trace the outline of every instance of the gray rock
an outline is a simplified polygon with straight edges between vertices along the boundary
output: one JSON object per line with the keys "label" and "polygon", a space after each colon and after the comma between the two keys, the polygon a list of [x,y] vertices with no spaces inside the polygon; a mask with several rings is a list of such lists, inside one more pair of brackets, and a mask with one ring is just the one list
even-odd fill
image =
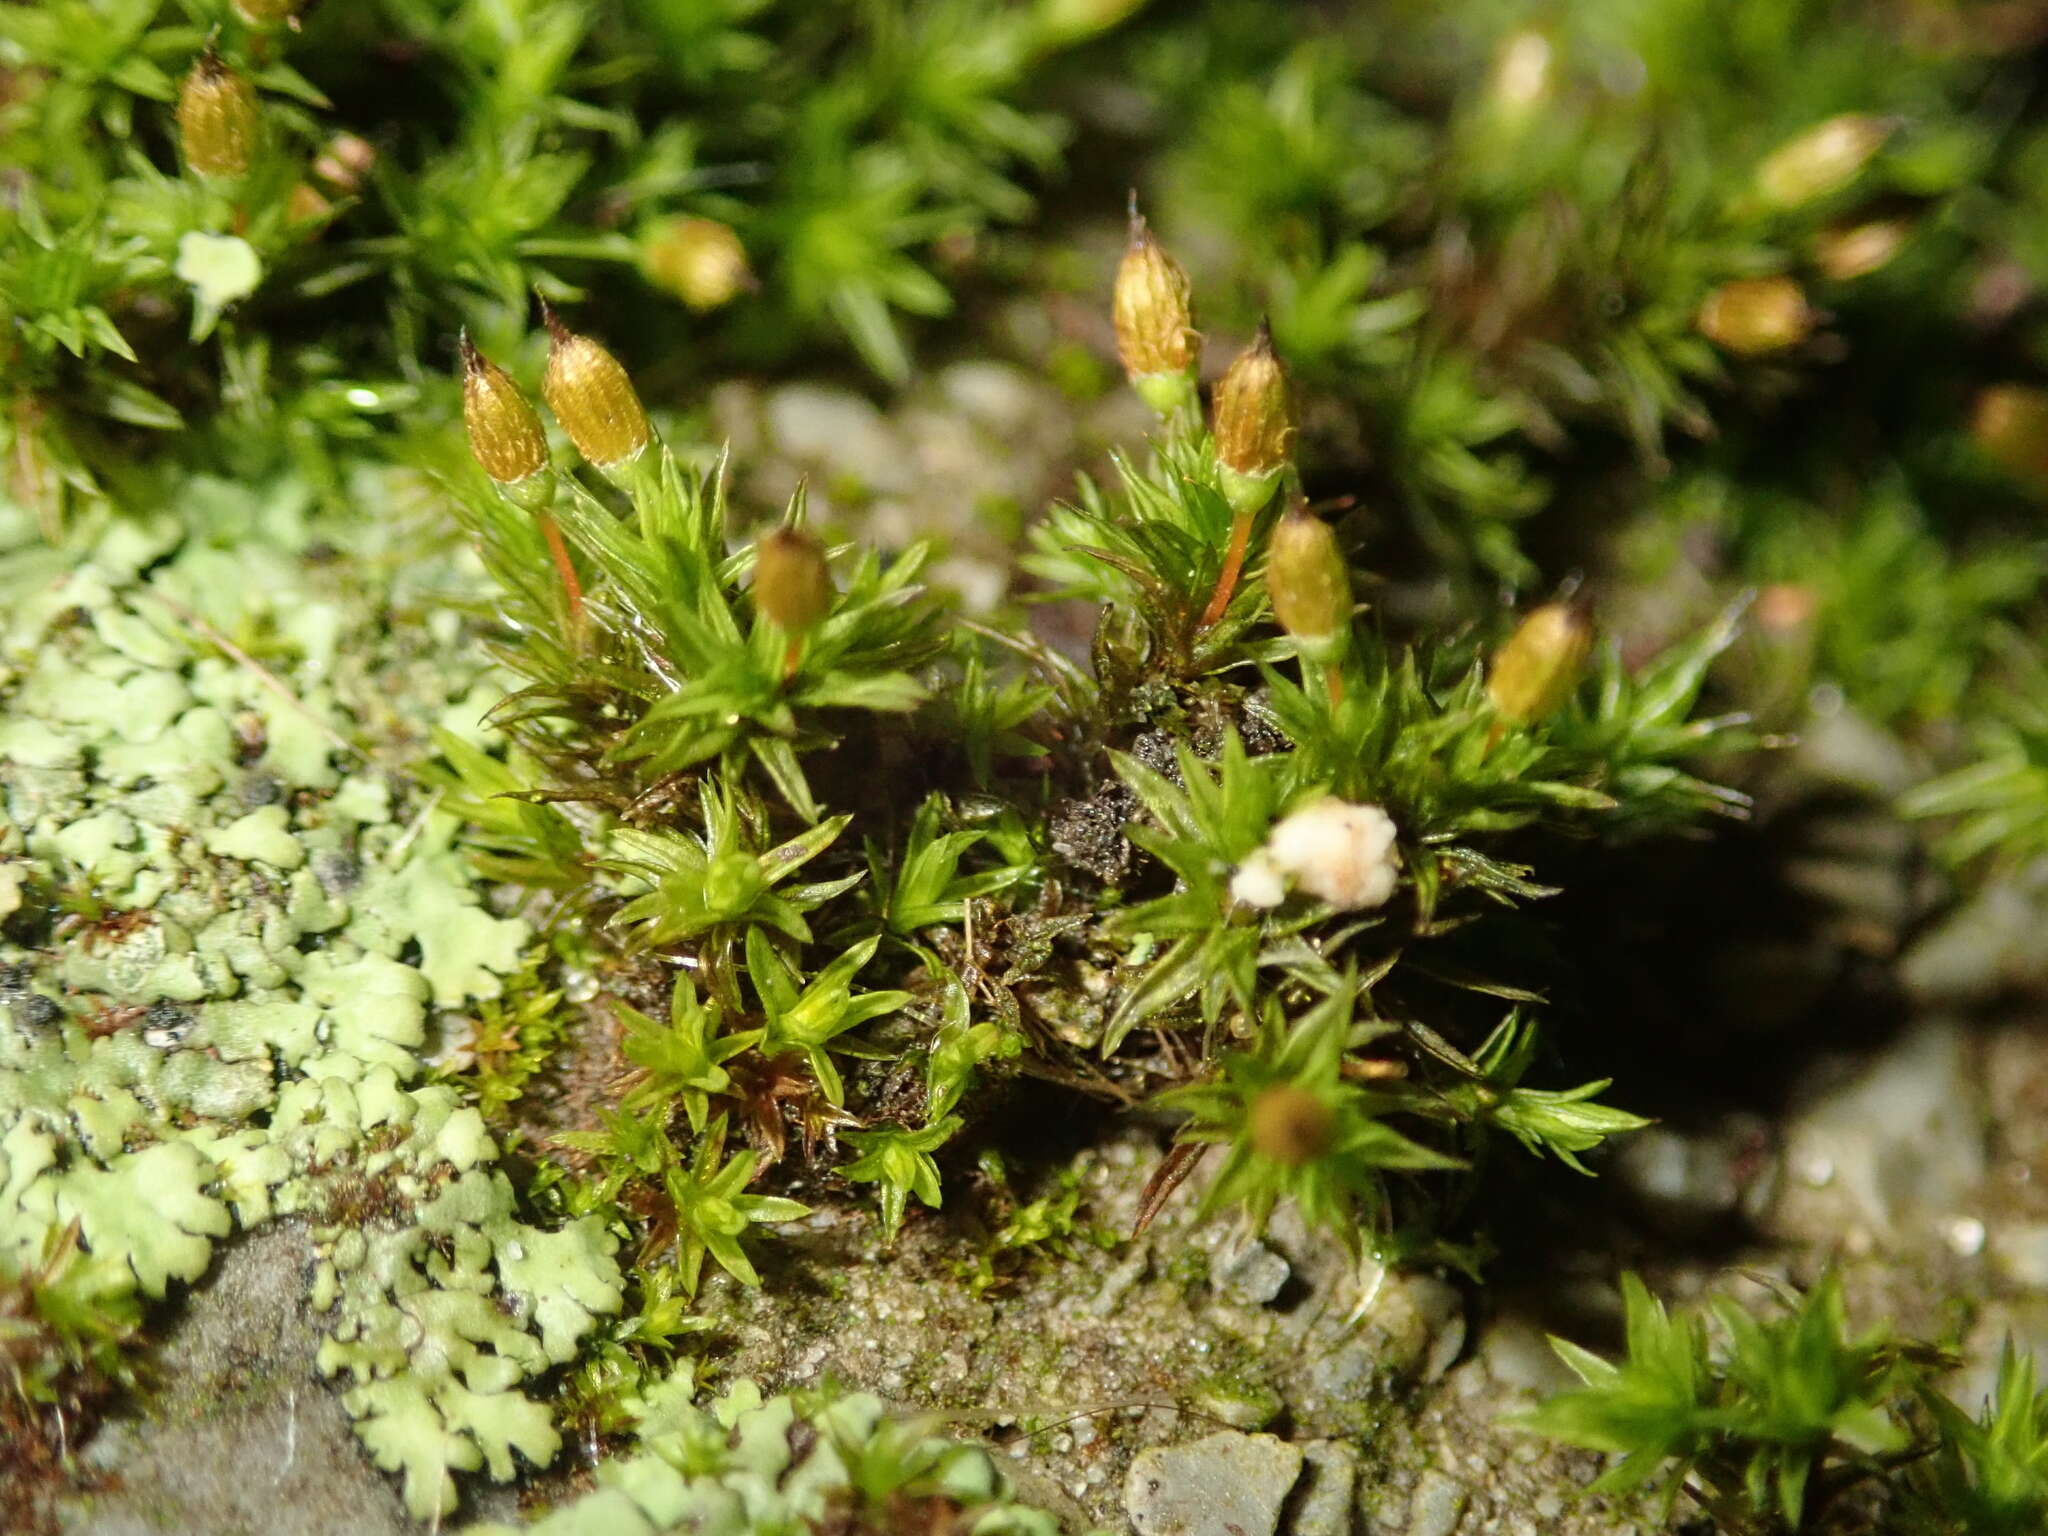
{"label": "gray rock", "polygon": [[1270,1384],[1233,1375],[1210,1377],[1196,1386],[1189,1397],[1190,1406],[1211,1419],[1243,1431],[1263,1429],[1277,1419],[1285,1406],[1284,1400]]}
{"label": "gray rock", "polygon": [[1262,1305],[1272,1302],[1279,1294],[1292,1274],[1287,1259],[1257,1240],[1249,1240],[1221,1260],[1216,1276],[1219,1287],[1231,1298],[1249,1305]]}
{"label": "gray rock", "polygon": [[911,456],[886,417],[868,400],[852,391],[807,384],[793,384],[778,390],[767,399],[764,415],[768,436],[783,454],[832,475],[849,476],[871,492],[901,490],[908,482]]}
{"label": "gray rock", "polygon": [[1450,1284],[1426,1275],[1388,1275],[1368,1308],[1357,1333],[1321,1354],[1308,1371],[1315,1390],[1337,1399],[1361,1397],[1382,1382],[1433,1382],[1441,1378],[1462,1350],[1466,1335],[1461,1296]]}
{"label": "gray rock", "polygon": [[1288,1536],[1348,1536],[1352,1529],[1352,1508],[1358,1473],[1358,1455],[1352,1446],[1342,1441],[1320,1440],[1303,1445],[1305,1468],[1295,1510],[1287,1526]]}
{"label": "gray rock", "polygon": [[1478,1347],[1478,1357],[1492,1381],[1505,1390],[1545,1395],[1577,1385],[1579,1381],[1551,1347],[1543,1331],[1523,1316],[1502,1314],[1485,1328]]}
{"label": "gray rock", "polygon": [[158,1362],[161,1398],[110,1417],[85,1451],[87,1464],[119,1473],[112,1486],[79,1496],[59,1512],[65,1536],[154,1536],[167,1530],[201,1532],[263,1531],[281,1536],[393,1536],[418,1529],[406,1519],[394,1484],[373,1468],[363,1453],[335,1392],[313,1372],[319,1332],[306,1310],[304,1273],[312,1252],[303,1228],[283,1222],[222,1246],[216,1272],[191,1297]]}
{"label": "gray rock", "polygon": [[1286,1499],[1301,1475],[1305,1461],[1303,1450],[1269,1435],[1247,1435],[1227,1430],[1187,1444],[1150,1448],[1135,1457],[1126,1480],[1125,1507],[1139,1536],[1275,1536]]}
{"label": "gray rock", "polygon": [[1357,1515],[1361,1536],[1404,1536],[1408,1522],[1408,1499],[1405,1490],[1390,1485],[1368,1486],[1360,1488]]}
{"label": "gray rock", "polygon": [[1611,1167],[1612,1175],[1636,1198],[1646,1216],[1664,1231],[1679,1236],[1696,1236],[1713,1230],[1742,1213],[1753,1217],[1765,1210],[1775,1189],[1776,1160],[1757,1155],[1768,1143],[1768,1125],[1755,1117],[1737,1116],[1691,1134],[1665,1126],[1653,1126],[1620,1139]]}
{"label": "gray rock", "polygon": [[1108,1317],[1117,1311],[1134,1285],[1143,1278],[1150,1264],[1150,1247],[1141,1243],[1106,1275],[1098,1294],[1088,1302],[1089,1311],[1095,1316]]}
{"label": "gray rock", "polygon": [[1838,1233],[1843,1216],[1875,1233],[1939,1237],[1959,1205],[1968,1200],[1984,1174],[1984,1109],[1961,1026],[1940,1020],[1912,1029],[1853,1077],[1819,1096],[1793,1122],[1786,1133],[1787,1190],[1779,1203],[1777,1224],[1794,1237],[1808,1230]]}
{"label": "gray rock", "polygon": [[1798,770],[1806,776],[1855,788],[1888,800],[1910,787],[1916,775],[1912,760],[1897,739],[1844,704],[1839,690],[1825,684],[1814,691],[1807,720],[1802,727],[1794,754]]}
{"label": "gray rock", "polygon": [[1410,1498],[1408,1536],[1453,1536],[1469,1498],[1469,1490],[1464,1484],[1442,1472],[1432,1469],[1422,1474]]}
{"label": "gray rock", "polygon": [[1989,884],[1914,943],[1900,962],[1900,976],[1912,994],[1923,1002],[1955,1007],[1988,1000],[2006,992],[2036,988],[2048,975],[2048,950],[2040,941],[2048,926],[2048,872],[2037,867],[2016,878]]}
{"label": "gray rock", "polygon": [[1414,1346],[1412,1357],[1415,1378],[1424,1383],[1439,1381],[1461,1353],[1467,1333],[1461,1294],[1447,1282],[1428,1276],[1406,1277],[1394,1296],[1387,1299],[1390,1308],[1404,1308],[1408,1319],[1403,1337]]}
{"label": "gray rock", "polygon": [[1991,1256],[2008,1279],[2030,1289],[2048,1288],[2048,1222],[2009,1222],[1991,1229],[1989,1244]]}
{"label": "gray rock", "polygon": [[1059,398],[1056,392],[1018,367],[996,361],[963,361],[944,368],[937,380],[939,392],[946,403],[980,425],[999,434],[1012,434],[1024,429],[1049,408],[1058,409]]}

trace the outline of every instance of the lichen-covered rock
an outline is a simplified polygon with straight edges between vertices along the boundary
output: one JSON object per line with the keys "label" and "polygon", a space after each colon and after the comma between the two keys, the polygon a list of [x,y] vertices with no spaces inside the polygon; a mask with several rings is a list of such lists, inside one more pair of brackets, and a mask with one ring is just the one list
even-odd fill
{"label": "lichen-covered rock", "polygon": [[[482,1469],[501,1481],[553,1459],[560,1438],[534,1380],[568,1358],[623,1297],[614,1237],[590,1219],[553,1232],[526,1223],[481,1118],[448,1087],[418,1084],[432,1014],[496,996],[525,959],[528,925],[492,910],[457,841],[458,823],[360,743],[385,738],[404,715],[437,720],[470,700],[487,664],[442,636],[434,667],[403,668],[373,606],[335,602],[299,549],[312,535],[298,507],[281,516],[264,490],[200,481],[175,522],[109,524],[51,566],[19,513],[0,507],[0,827],[5,903],[0,948],[0,1268],[22,1271],[72,1224],[93,1262],[118,1266],[149,1297],[204,1274],[219,1238],[286,1213],[310,1219],[316,1256],[308,1302],[326,1330],[318,1368],[351,1382],[342,1399],[376,1463],[403,1475],[407,1508],[424,1520],[453,1510],[456,1472]],[[216,539],[231,531],[236,565],[224,569]]]}

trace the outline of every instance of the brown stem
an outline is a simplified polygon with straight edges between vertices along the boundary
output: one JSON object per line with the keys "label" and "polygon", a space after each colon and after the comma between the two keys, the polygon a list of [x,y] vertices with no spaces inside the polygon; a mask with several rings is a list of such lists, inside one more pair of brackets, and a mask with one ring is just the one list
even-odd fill
{"label": "brown stem", "polygon": [[1340,667],[1334,665],[1326,669],[1325,676],[1330,703],[1333,709],[1341,705],[1345,695],[1345,686]]}
{"label": "brown stem", "polygon": [[1205,1143],[1179,1143],[1172,1148],[1148,1180],[1142,1193],[1138,1213],[1130,1235],[1134,1238],[1142,1234],[1158,1215],[1172,1195],[1188,1178],[1211,1148]]}
{"label": "brown stem", "polygon": [[1226,557],[1215,587],[1198,625],[1199,629],[1206,630],[1219,621],[1227,609],[1241,574],[1247,550],[1252,521],[1250,513],[1239,513],[1234,518]]}
{"label": "brown stem", "polygon": [[792,634],[785,652],[783,667],[783,681],[785,685],[795,676],[800,662],[803,639],[802,634]]}
{"label": "brown stem", "polygon": [[568,550],[558,524],[551,514],[541,512],[539,522],[564,589],[567,603],[567,625],[572,648],[579,652],[584,649],[584,611],[582,590]]}

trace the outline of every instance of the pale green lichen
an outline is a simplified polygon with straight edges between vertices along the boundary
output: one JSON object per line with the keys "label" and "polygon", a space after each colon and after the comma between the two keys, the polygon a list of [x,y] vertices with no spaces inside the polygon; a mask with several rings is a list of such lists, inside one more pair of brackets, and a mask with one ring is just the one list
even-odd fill
{"label": "pale green lichen", "polygon": [[[524,1223],[480,1116],[445,1085],[413,1086],[436,1014],[494,996],[525,959],[527,924],[489,911],[455,841],[456,824],[404,778],[367,767],[349,743],[365,715],[391,707],[391,678],[366,659],[378,643],[275,541],[240,541],[232,574],[209,536],[257,528],[268,498],[212,482],[194,487],[189,530],[115,523],[59,565],[26,539],[25,520],[0,508],[0,587],[10,618],[0,637],[0,786],[8,931],[0,940],[0,1258],[20,1269],[71,1221],[96,1262],[119,1262],[147,1296],[199,1277],[231,1228],[292,1214],[310,1220],[319,1257],[309,1300],[328,1322],[319,1368],[350,1381],[344,1398],[375,1461],[404,1476],[408,1507],[428,1519],[455,1507],[454,1472],[481,1469],[502,1480],[557,1453],[550,1409],[526,1390],[622,1303],[615,1238],[592,1219],[552,1232]],[[435,720],[475,693],[481,661],[421,672],[429,691],[404,703]]]}
{"label": "pale green lichen", "polygon": [[472,1526],[473,1536],[651,1536],[687,1531],[696,1536],[749,1536],[753,1533],[836,1529],[943,1529],[983,1536],[1056,1536],[1058,1525],[1050,1516],[1017,1503],[986,1450],[886,1416],[883,1404],[872,1395],[821,1389],[765,1398],[754,1383],[741,1381],[705,1407],[693,1405],[694,1383],[686,1371],[654,1387],[635,1408],[641,1449],[599,1468],[596,1489],[523,1528],[501,1524]]}

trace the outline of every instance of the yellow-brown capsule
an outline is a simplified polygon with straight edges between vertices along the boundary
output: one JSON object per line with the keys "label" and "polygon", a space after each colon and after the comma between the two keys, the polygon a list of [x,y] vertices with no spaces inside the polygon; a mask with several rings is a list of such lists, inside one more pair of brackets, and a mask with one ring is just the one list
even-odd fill
{"label": "yellow-brown capsule", "polygon": [[1888,139],[1895,126],[1890,120],[1869,114],[1850,113],[1834,116],[1803,132],[1769,155],[1758,167],[1754,183],[1766,203],[1779,208],[1792,209],[1841,189],[1854,179]]}
{"label": "yellow-brown capsule", "polygon": [[1759,590],[1753,612],[1760,631],[1774,639],[1782,639],[1799,633],[1807,628],[1820,611],[1820,596],[1812,586],[1800,583],[1783,582],[1766,585]]}
{"label": "yellow-brown capsule", "polygon": [[2048,492],[2048,390],[2028,385],[2008,383],[1986,386],[1976,395],[1969,431],[1978,448],[1994,461],[2037,493]]}
{"label": "yellow-brown capsule", "polygon": [[1120,360],[1134,388],[1163,416],[1192,405],[1196,398],[1197,333],[1193,329],[1190,282],[1184,269],[1158,243],[1134,203],[1130,216],[1129,240],[1117,274],[1113,298],[1113,317]]}
{"label": "yellow-brown capsule", "polygon": [[1829,280],[1844,282],[1870,274],[1889,264],[1912,235],[1912,225],[1901,217],[1880,217],[1828,228],[1814,237],[1813,252],[1816,265]]}
{"label": "yellow-brown capsule", "polygon": [[1235,360],[1216,387],[1214,397],[1214,435],[1223,491],[1235,512],[1255,511],[1269,500],[1291,453],[1297,425],[1288,374],[1274,350],[1268,325],[1262,321],[1252,344]]}
{"label": "yellow-brown capsule", "polygon": [[1593,644],[1593,627],[1583,607],[1566,601],[1543,604],[1527,615],[1493,659],[1486,681],[1487,694],[1499,716],[1519,724],[1535,723],[1553,714],[1574,690]]}
{"label": "yellow-brown capsule", "polygon": [[299,14],[304,0],[233,0],[232,9],[244,23],[254,28],[268,28],[286,24],[295,32],[300,28]]}
{"label": "yellow-brown capsule", "polygon": [[757,609],[781,629],[793,635],[804,633],[826,616],[835,595],[823,547],[813,536],[795,527],[783,526],[767,532],[757,541],[753,591]]}
{"label": "yellow-brown capsule", "polygon": [[483,356],[464,333],[460,342],[463,371],[464,418],[472,454],[491,479],[503,486],[515,486],[548,469],[547,445],[540,417],[508,373]]}
{"label": "yellow-brown capsule", "polygon": [[1298,1168],[1325,1154],[1332,1144],[1336,1121],[1329,1107],[1309,1091],[1290,1084],[1278,1084],[1260,1091],[1250,1104],[1247,1119],[1249,1139],[1255,1152],[1291,1168]]}
{"label": "yellow-brown capsule", "polygon": [[733,228],[716,220],[693,217],[677,217],[664,220],[643,236],[640,245],[640,266],[650,282],[675,296],[694,311],[705,312],[719,307],[757,286],[744,246]]}
{"label": "yellow-brown capsule", "polygon": [[1799,284],[1788,276],[1778,275],[1728,281],[1711,292],[1702,304],[1695,321],[1699,332],[1726,350],[1744,356],[1759,356],[1783,350],[1803,341],[1813,329],[1815,317]]}
{"label": "yellow-brown capsule", "polygon": [[1275,618],[1313,660],[1328,661],[1340,654],[1349,635],[1352,601],[1348,567],[1333,531],[1321,518],[1299,506],[1288,511],[1275,526],[1269,542],[1265,579]]}
{"label": "yellow-brown capsule", "polygon": [[286,198],[286,222],[288,226],[308,226],[322,223],[334,213],[334,207],[331,201],[309,182],[299,181],[293,185]]}
{"label": "yellow-brown capsule", "polygon": [[610,352],[593,339],[570,332],[549,307],[543,306],[543,316],[550,335],[550,350],[543,378],[543,393],[547,403],[585,459],[601,470],[621,468],[639,457],[652,439],[648,417],[625,369]]}
{"label": "yellow-brown capsule", "polygon": [[183,80],[176,110],[181,152],[187,168],[202,178],[236,180],[247,173],[254,157],[261,126],[259,105],[255,89],[248,79],[224,63],[212,48],[205,50]]}

